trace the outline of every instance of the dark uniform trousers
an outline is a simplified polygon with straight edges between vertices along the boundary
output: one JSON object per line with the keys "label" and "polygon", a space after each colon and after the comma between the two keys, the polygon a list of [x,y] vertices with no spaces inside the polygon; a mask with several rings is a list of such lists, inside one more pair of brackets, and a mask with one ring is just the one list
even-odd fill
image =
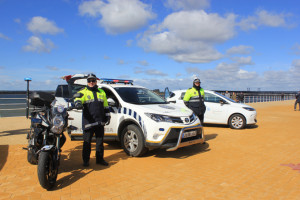
{"label": "dark uniform trousers", "polygon": [[104,152],[103,140],[104,134],[104,126],[96,126],[84,131],[83,138],[84,141],[83,146],[82,157],[84,162],[89,162],[91,150],[91,141],[94,134],[95,132],[96,140],[96,162],[101,162],[99,161],[103,160]]}

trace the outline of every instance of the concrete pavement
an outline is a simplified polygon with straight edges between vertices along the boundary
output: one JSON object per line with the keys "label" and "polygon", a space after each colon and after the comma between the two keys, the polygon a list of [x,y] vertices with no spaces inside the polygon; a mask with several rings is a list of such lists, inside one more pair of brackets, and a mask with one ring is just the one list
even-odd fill
{"label": "concrete pavement", "polygon": [[[28,164],[26,157],[27,152],[21,148],[26,146],[26,133],[30,122],[24,118],[0,118],[0,199],[131,199],[240,199],[278,199],[295,200],[300,199],[300,136],[299,126],[300,112],[293,110],[293,101],[286,101],[282,102],[260,103],[252,104],[258,111],[258,124],[243,130],[233,130],[225,126],[217,125],[205,125],[205,131],[207,144],[191,146],[179,149],[174,152],[167,152],[163,149],[150,151],[144,157],[138,158],[128,157],[118,145],[105,145],[105,159],[110,163],[108,167],[95,165],[94,144],[89,168],[83,168],[81,158],[82,142],[67,140],[62,152],[61,164],[56,187],[51,191],[44,190],[39,184],[37,176],[37,166]],[[13,124],[16,120],[19,124]]]}

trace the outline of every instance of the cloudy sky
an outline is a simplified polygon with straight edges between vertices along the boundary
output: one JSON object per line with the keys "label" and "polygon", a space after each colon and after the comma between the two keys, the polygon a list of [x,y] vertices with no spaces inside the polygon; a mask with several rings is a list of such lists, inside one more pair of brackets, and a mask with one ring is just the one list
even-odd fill
{"label": "cloudy sky", "polygon": [[264,90],[300,90],[300,1],[292,0],[170,0],[54,0],[0,0],[0,90],[26,90],[26,85],[23,78],[32,77],[31,89],[54,90],[57,84],[63,84],[62,76],[72,74],[94,72],[98,77],[132,79],[138,84],[151,89],[163,89],[168,86],[171,90],[190,88],[194,77],[200,77],[204,89],[229,90],[246,90],[250,87],[251,91]]}

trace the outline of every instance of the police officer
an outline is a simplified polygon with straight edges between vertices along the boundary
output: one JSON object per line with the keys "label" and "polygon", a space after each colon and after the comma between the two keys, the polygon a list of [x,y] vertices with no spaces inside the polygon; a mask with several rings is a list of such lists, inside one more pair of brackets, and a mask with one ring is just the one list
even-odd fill
{"label": "police officer", "polygon": [[200,119],[202,126],[203,124],[204,118],[204,114],[206,110],[206,107],[204,103],[204,89],[200,87],[200,83],[201,83],[199,78],[195,78],[193,82],[193,87],[188,89],[186,92],[184,97],[183,100],[186,106],[192,110],[198,117]]}
{"label": "police officer", "polygon": [[96,163],[101,165],[108,166],[108,163],[103,159],[104,153],[103,139],[104,135],[104,124],[108,125],[110,122],[110,116],[108,104],[105,92],[97,86],[97,77],[93,74],[88,74],[87,81],[87,86],[78,92],[83,94],[83,96],[75,99],[75,108],[79,109],[83,108],[82,117],[83,139],[84,140],[83,145],[82,155],[83,161],[83,166],[87,167],[89,166],[89,162],[91,150],[91,141],[95,132],[96,140]]}

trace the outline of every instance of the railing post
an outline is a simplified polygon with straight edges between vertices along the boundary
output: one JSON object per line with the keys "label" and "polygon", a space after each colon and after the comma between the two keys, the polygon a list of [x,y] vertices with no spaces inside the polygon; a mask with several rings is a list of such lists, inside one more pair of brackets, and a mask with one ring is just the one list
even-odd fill
{"label": "railing post", "polygon": [[28,77],[24,79],[27,83],[27,102],[26,115],[27,120],[29,116],[29,83],[32,79]]}

